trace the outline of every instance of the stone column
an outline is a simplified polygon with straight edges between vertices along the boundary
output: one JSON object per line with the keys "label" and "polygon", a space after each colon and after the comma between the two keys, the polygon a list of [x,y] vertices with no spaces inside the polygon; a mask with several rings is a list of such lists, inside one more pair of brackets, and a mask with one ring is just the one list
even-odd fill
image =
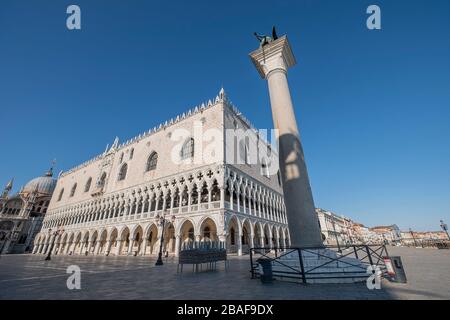
{"label": "stone column", "polygon": [[106,244],[105,255],[109,255],[111,248],[112,243],[111,240],[107,240]]}
{"label": "stone column", "polygon": [[55,253],[59,251],[60,244],[59,242],[55,242],[52,252],[52,256],[53,255],[57,254]]}
{"label": "stone column", "polygon": [[175,256],[178,257],[179,255],[180,250],[181,236],[179,235],[176,236],[175,251]]}
{"label": "stone column", "polygon": [[236,233],[237,233],[237,237],[235,237],[235,239],[237,242],[237,252],[238,256],[242,256],[243,252],[242,247],[242,238],[243,234],[242,227],[240,231],[239,229]]}
{"label": "stone column", "polygon": [[130,237],[129,238],[129,247],[128,245],[127,255],[132,255],[133,252],[132,252],[134,244],[135,239]]}
{"label": "stone column", "polygon": [[68,242],[66,247],[64,251],[64,254],[68,254],[72,245],[72,242]]}
{"label": "stone column", "polygon": [[220,208],[225,208],[225,187],[226,186],[222,185],[218,188],[220,188]]}
{"label": "stone column", "polygon": [[230,187],[230,209],[233,210],[234,210],[234,188],[232,187]]}
{"label": "stone column", "polygon": [[262,78],[268,81],[269,91],[274,127],[279,130],[277,139],[279,152],[279,162],[288,221],[292,246],[297,247],[311,246],[316,247],[322,247],[321,235],[319,227],[303,152],[287,79],[287,70],[296,63],[286,35],[267,44],[250,54],[252,60]]}
{"label": "stone column", "polygon": [[122,245],[122,240],[116,240],[117,244],[116,245],[116,250],[115,255],[118,255],[116,256],[120,255],[120,253]]}
{"label": "stone column", "polygon": [[93,244],[94,241],[88,241],[88,245],[86,251],[89,253],[87,254],[91,254],[91,248]]}
{"label": "stone column", "polygon": [[147,245],[148,239],[147,237],[144,237],[141,249],[140,255],[144,256],[145,254],[146,249]]}
{"label": "stone column", "polygon": [[94,255],[98,255],[100,248],[101,240],[97,240],[96,243],[94,250]]}

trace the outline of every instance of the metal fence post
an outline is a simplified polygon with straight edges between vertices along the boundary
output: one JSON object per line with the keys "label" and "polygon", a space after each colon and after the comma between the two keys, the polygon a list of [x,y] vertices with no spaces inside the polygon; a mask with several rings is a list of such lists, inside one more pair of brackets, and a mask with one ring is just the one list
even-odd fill
{"label": "metal fence post", "polygon": [[302,276],[302,280],[305,285],[307,283],[304,267],[301,251],[301,249],[299,248],[297,248],[297,252],[298,250],[300,264]]}
{"label": "metal fence post", "polygon": [[359,261],[359,258],[357,250],[355,244],[353,247],[355,256],[357,260],[358,259]]}
{"label": "metal fence post", "polygon": [[366,250],[368,257],[370,265],[373,266],[373,263],[371,254],[369,248],[370,247],[366,245]]}

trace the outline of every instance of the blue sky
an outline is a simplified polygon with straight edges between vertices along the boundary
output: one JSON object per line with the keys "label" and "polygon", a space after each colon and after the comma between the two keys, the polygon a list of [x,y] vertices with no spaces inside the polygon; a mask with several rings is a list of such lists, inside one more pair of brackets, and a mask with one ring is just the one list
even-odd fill
{"label": "blue sky", "polygon": [[[123,139],[130,138],[216,95],[222,84],[234,103],[258,128],[272,128],[272,122],[266,83],[260,79],[247,54],[259,45],[251,34],[255,31],[268,34],[275,23],[280,34],[288,33],[298,64],[289,73],[291,91],[299,123],[316,205],[348,216],[369,226],[396,223],[403,229],[411,227],[419,230],[438,229],[440,219],[450,220],[450,18],[450,2],[446,0],[422,1],[301,0],[293,1],[100,1],[96,0],[50,1],[3,0],[0,5],[0,107],[1,127],[0,185],[5,184],[10,177],[15,177],[16,189],[47,169],[53,157],[58,161],[57,170],[66,170],[102,152],[116,135]],[[82,13],[82,31],[69,31],[66,27],[66,7],[71,4],[80,5]],[[366,8],[372,4],[380,5],[382,12],[382,31],[369,31],[366,27]]]}

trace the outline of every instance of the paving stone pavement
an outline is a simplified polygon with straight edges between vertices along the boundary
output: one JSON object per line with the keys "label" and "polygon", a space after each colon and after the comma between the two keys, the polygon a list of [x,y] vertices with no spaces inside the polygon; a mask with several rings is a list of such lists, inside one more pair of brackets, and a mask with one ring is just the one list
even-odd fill
{"label": "paving stone pavement", "polygon": [[[130,257],[78,256],[53,256],[51,261],[44,261],[43,255],[9,255],[0,257],[0,299],[161,299],[168,300],[191,299],[216,299],[220,300],[239,299],[282,300],[291,299],[450,299],[450,250],[444,250],[401,248],[389,248],[390,254],[402,256],[409,282],[405,284],[390,283],[383,279],[382,290],[368,290],[364,284],[332,284],[306,285],[277,281],[267,286],[256,280],[250,279],[249,257],[230,257],[229,267],[226,271],[222,262],[216,271],[205,271],[193,274],[192,268],[185,267],[183,274],[177,273],[176,258],[167,258],[163,266],[155,266],[155,257]],[[66,281],[69,276],[66,272],[68,265],[78,265],[81,269],[81,290],[67,290]]]}

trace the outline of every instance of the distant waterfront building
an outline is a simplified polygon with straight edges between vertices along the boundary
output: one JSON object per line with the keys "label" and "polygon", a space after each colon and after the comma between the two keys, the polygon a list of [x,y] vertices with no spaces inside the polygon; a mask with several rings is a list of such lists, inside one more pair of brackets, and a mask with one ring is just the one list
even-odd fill
{"label": "distant waterfront building", "polygon": [[395,244],[399,244],[401,241],[401,234],[400,230],[397,225],[393,224],[394,225],[386,226],[378,226],[371,228],[370,229],[370,230],[373,234],[373,241],[377,243],[383,243],[395,245]]}
{"label": "distant waterfront building", "polygon": [[355,237],[357,243],[365,244],[369,244],[373,241],[373,236],[368,227],[367,227],[360,223],[354,223],[353,225],[353,229]]}
{"label": "distant waterfront building", "polygon": [[444,241],[448,241],[447,234],[443,231],[428,231],[424,232],[414,231],[401,231],[400,233],[401,239],[401,243],[406,246],[427,244],[425,243],[429,242]]}
{"label": "distant waterfront building", "polygon": [[[247,161],[249,156],[248,141],[262,141],[264,149],[272,149],[243,115],[230,103],[222,89],[215,99],[160,125],[122,144],[116,139],[113,145],[95,158],[64,173],[60,177],[41,231],[33,249],[34,253],[47,253],[52,247],[55,254],[142,255],[157,254],[162,231],[160,220],[165,216],[164,241],[164,251],[176,255],[184,243],[196,241],[222,241],[230,253],[244,254],[253,246],[284,247],[290,243],[279,172],[270,173],[266,158],[254,163]],[[223,152],[218,160],[206,163],[184,161],[202,157],[208,144],[203,137],[197,138],[195,132],[195,123],[201,123],[204,131],[214,128],[220,132],[220,148]],[[224,131],[246,130],[249,134],[244,142],[231,140]],[[174,142],[171,138],[178,130],[188,131],[188,136],[184,141]],[[240,150],[241,162],[234,161],[235,147]],[[181,162],[173,163],[174,154]]]}
{"label": "distant waterfront building", "polygon": [[56,185],[56,181],[53,177],[52,168],[45,175],[34,179],[29,182],[16,194],[10,195],[13,185],[13,181],[8,182],[0,198],[0,253],[20,253],[31,252],[34,244],[35,237],[41,228],[52,195]]}
{"label": "distant waterfront building", "polygon": [[330,211],[325,210],[320,208],[316,208],[316,212],[318,216],[323,239],[325,244],[334,246],[338,244],[343,245],[352,243],[353,239],[353,233],[352,233],[350,220],[342,216],[340,216]]}

